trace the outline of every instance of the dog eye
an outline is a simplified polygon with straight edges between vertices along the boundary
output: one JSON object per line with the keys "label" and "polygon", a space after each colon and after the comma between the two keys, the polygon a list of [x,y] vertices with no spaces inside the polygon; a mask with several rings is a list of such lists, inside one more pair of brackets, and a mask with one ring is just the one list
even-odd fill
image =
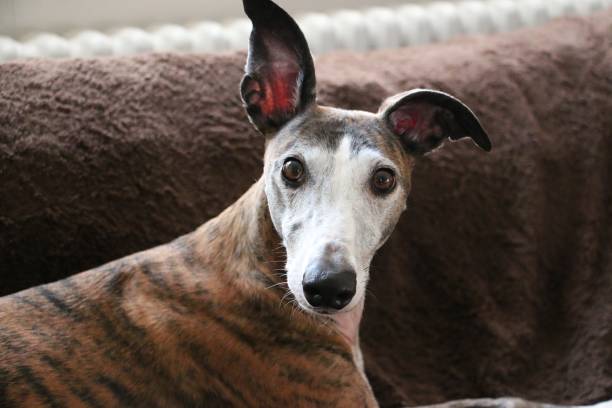
{"label": "dog eye", "polygon": [[396,182],[395,175],[393,171],[389,169],[384,168],[382,169],[378,169],[374,174],[371,182],[373,191],[378,194],[387,194],[391,192],[395,186]]}
{"label": "dog eye", "polygon": [[293,186],[296,186],[301,183],[303,179],[304,169],[302,163],[298,159],[294,158],[287,158],[282,167],[282,175],[286,182]]}

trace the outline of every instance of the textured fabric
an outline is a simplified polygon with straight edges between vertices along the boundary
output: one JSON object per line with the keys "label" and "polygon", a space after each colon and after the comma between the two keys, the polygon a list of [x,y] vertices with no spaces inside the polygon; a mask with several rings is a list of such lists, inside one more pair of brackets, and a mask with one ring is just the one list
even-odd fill
{"label": "textured fabric", "polygon": [[[375,258],[361,338],[368,372],[382,406],[435,403],[449,399],[511,395],[558,403],[587,403],[612,397],[612,13],[606,12],[589,19],[564,20],[548,26],[500,36],[467,39],[448,44],[362,54],[338,53],[319,58],[316,62],[320,102],[348,108],[375,110],[386,96],[415,87],[433,87],[456,95],[474,109],[488,130],[495,148],[486,155],[467,142],[451,143],[417,163],[407,210],[390,240]],[[236,200],[261,173],[263,141],[250,126],[240,105],[238,90],[245,54],[227,54],[214,56],[158,55],[78,61],[34,61],[0,64],[0,291],[6,293],[59,278],[168,240],[195,228]]]}

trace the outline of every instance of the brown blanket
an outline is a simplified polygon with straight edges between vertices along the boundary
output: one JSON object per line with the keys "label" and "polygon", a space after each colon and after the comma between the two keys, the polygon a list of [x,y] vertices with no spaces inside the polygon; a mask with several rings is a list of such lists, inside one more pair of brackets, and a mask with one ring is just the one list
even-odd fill
{"label": "brown blanket", "polygon": [[[563,20],[544,27],[500,36],[467,39],[448,44],[362,54],[338,53],[317,59],[321,102],[374,111],[384,97],[414,87],[429,86],[453,93],[475,109],[492,136],[494,151],[486,156],[466,142],[450,144],[418,163],[407,211],[390,240],[375,259],[362,336],[368,371],[381,405],[424,404],[459,398],[511,395],[558,403],[587,403],[612,397],[612,11],[591,18]],[[174,238],[211,218],[242,194],[260,174],[263,142],[247,122],[239,102],[238,86],[245,57],[242,53],[212,56],[160,55],[78,61],[34,61],[0,64],[0,292],[6,293],[59,278]]]}

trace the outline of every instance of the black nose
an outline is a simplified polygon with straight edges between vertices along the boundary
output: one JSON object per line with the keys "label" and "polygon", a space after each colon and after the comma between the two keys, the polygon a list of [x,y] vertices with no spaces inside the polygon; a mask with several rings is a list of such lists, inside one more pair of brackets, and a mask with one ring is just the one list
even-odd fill
{"label": "black nose", "polygon": [[313,307],[322,308],[330,308],[340,310],[350,303],[356,292],[356,273],[351,269],[344,269],[340,271],[334,271],[327,265],[315,264],[307,269],[303,281],[303,289],[306,299]]}

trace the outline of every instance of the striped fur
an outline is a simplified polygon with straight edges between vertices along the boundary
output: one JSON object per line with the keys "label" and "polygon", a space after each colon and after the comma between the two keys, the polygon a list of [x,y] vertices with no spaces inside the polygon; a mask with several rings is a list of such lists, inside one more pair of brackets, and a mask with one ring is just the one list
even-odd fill
{"label": "striped fur", "polygon": [[296,308],[287,295],[281,271],[285,255],[270,221],[261,181],[253,186],[238,202],[194,232],[165,245],[127,257],[59,282],[34,288],[0,299],[0,406],[47,406],[51,407],[80,406],[102,407],[113,406],[224,406],[327,406],[342,407],[377,406],[370,389],[354,361],[350,346],[328,321],[308,315]]}

